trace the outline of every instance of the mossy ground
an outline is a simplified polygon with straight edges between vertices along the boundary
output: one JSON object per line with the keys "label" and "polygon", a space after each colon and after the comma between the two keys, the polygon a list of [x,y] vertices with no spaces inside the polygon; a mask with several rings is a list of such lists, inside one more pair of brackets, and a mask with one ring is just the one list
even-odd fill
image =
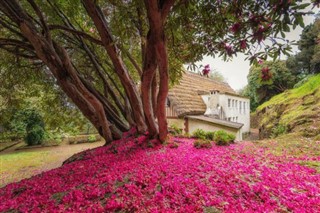
{"label": "mossy ground", "polygon": [[301,159],[300,164],[315,169],[320,173],[320,165],[319,161],[312,160],[312,158],[320,158],[320,137],[318,140],[313,138],[314,139],[307,138],[299,133],[292,133],[288,134],[284,134],[274,139],[268,139],[252,141],[254,145],[253,147],[248,146],[248,150],[244,151],[249,153],[253,152],[257,148],[262,148],[266,149],[268,153],[277,156],[286,156]]}
{"label": "mossy ground", "polygon": [[277,126],[285,126],[287,130],[287,133],[298,133],[304,137],[314,139],[320,135],[320,74],[319,74],[312,77],[310,77],[308,81],[297,88],[289,90],[274,97],[257,108],[257,111],[253,115],[259,121],[258,126],[260,130],[260,138],[267,138],[272,136],[272,133]]}

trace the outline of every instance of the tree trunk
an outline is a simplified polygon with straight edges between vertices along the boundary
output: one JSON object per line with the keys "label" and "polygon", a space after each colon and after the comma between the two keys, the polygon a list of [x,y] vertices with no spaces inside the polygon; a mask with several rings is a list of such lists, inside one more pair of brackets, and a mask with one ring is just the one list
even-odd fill
{"label": "tree trunk", "polygon": [[[62,36],[65,40],[60,43],[69,42],[68,47],[79,46],[96,72],[95,78],[98,77],[103,83],[103,92],[95,83],[84,79],[78,67],[82,65],[76,61],[72,61],[67,51],[53,39],[50,34],[51,26],[47,22],[36,2],[28,1],[33,11],[28,14],[19,4],[17,0],[3,0],[0,5],[1,14],[3,14],[20,28],[21,35],[18,31],[21,41],[17,40],[30,46],[33,56],[39,59],[50,69],[58,84],[67,95],[96,128],[109,144],[115,138],[120,138],[123,131],[127,131],[129,127],[125,120],[129,121],[130,127],[136,125],[138,132],[143,133],[148,130],[151,137],[155,138],[159,137],[162,142],[166,139],[167,129],[165,106],[168,90],[168,63],[164,31],[164,24],[174,0],[144,0],[146,8],[149,25],[148,35],[145,35],[143,15],[144,11],[138,8],[137,13],[142,15],[139,22],[141,41],[141,52],[143,56],[143,65],[142,74],[137,62],[131,55],[127,56],[141,76],[141,93],[140,95],[135,83],[131,77],[121,56],[120,51],[108,28],[108,23],[100,8],[96,5],[96,1],[88,0],[82,0],[84,7],[91,18],[99,33],[101,41],[82,31],[77,30],[59,8],[56,8],[65,25],[57,29],[67,32]],[[102,45],[110,58],[102,63],[89,44]],[[123,88],[119,88],[110,76],[105,67],[106,63],[113,70],[119,79]],[[157,71],[159,71],[160,82],[158,90],[157,86]],[[120,100],[117,96],[117,91],[121,96]],[[75,39],[71,36],[67,34],[72,33]],[[88,43],[81,39],[88,39]],[[50,6],[55,6],[49,2]],[[158,121],[156,124],[156,116]]]}
{"label": "tree trunk", "polygon": [[146,47],[146,52],[144,58],[143,74],[141,80],[141,87],[143,108],[144,110],[146,121],[148,128],[150,137],[153,138],[157,137],[159,132],[155,120],[152,102],[152,94],[151,87],[153,79],[154,78],[157,66],[156,59],[156,55],[154,47],[154,43],[155,41],[154,37],[151,32],[149,32]]}
{"label": "tree trunk", "polygon": [[119,50],[116,45],[114,40],[111,35],[107,26],[107,23],[100,9],[96,6],[94,1],[88,0],[82,0],[83,4],[89,15],[93,21],[98,31],[102,41],[103,45],[107,52],[112,62],[124,88],[129,100],[130,104],[132,107],[134,118],[137,125],[137,128],[140,133],[144,133],[147,129],[144,116],[141,99],[139,94],[134,83],[127,70],[124,63],[118,54]]}
{"label": "tree trunk", "polygon": [[48,66],[53,74],[56,78],[58,83],[66,94],[70,97],[83,113],[93,124],[97,129],[101,135],[105,138],[107,142],[111,142],[113,139],[109,127],[109,123],[107,119],[102,105],[97,98],[88,91],[79,78],[74,70],[67,52],[63,48],[51,41],[47,41],[48,38],[38,34],[35,27],[26,13],[24,13],[19,4],[15,1],[9,1],[6,5],[10,5],[9,12],[14,17],[21,17],[15,20],[19,27],[23,35],[27,38],[34,48],[38,57]]}
{"label": "tree trunk", "polygon": [[167,16],[175,0],[166,0],[162,1],[152,0],[145,0],[145,5],[147,9],[147,14],[150,28],[148,36],[147,47],[147,53],[148,51],[148,46],[152,48],[155,52],[159,73],[160,80],[159,89],[157,100],[157,115],[159,130],[159,137],[160,141],[164,142],[166,140],[168,132],[167,128],[166,111],[165,106],[168,93],[169,86],[168,69],[168,61],[166,48],[165,37],[164,24]]}
{"label": "tree trunk", "polygon": [[152,82],[152,90],[151,88],[152,96],[152,101],[153,111],[155,118],[157,115],[157,99],[158,91],[157,74],[156,72]]}
{"label": "tree trunk", "polygon": [[158,60],[160,77],[160,81],[158,97],[157,102],[157,114],[159,129],[159,137],[160,141],[165,141],[167,137],[168,131],[167,127],[166,110],[165,106],[169,88],[168,81],[169,83],[168,68],[168,61],[166,47],[164,39],[164,34],[163,36],[163,40],[159,42],[156,46],[157,60]]}

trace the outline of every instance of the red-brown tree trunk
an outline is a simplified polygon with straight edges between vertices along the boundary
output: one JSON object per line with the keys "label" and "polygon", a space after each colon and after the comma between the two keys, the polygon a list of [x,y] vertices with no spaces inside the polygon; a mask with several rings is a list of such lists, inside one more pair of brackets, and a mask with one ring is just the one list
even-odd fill
{"label": "red-brown tree trunk", "polygon": [[166,47],[165,43],[164,34],[162,39],[156,46],[156,50],[159,68],[160,78],[159,90],[158,94],[157,103],[157,114],[159,129],[159,137],[160,141],[165,141],[167,137],[168,132],[166,114],[166,101],[168,93],[169,87],[168,62]]}
{"label": "red-brown tree trunk", "polygon": [[[166,0],[162,1],[154,0],[145,0],[145,4],[147,9],[147,14],[150,28],[148,36],[147,47],[147,53],[149,48],[151,48],[156,57],[156,61],[158,68],[160,81],[156,107],[159,132],[159,137],[160,141],[164,142],[166,140],[168,132],[167,127],[166,111],[165,106],[168,93],[169,85],[168,66],[168,62],[165,38],[164,24],[170,9],[174,2],[174,0]],[[150,87],[152,86],[152,82],[150,82]],[[151,105],[152,100],[149,100]],[[148,71],[147,69],[143,72]],[[152,98],[152,96],[149,97]]]}
{"label": "red-brown tree trunk", "polygon": [[83,4],[89,15],[93,21],[98,31],[102,41],[102,43],[108,54],[115,68],[115,69],[128,97],[129,101],[133,111],[134,119],[136,123],[138,131],[141,133],[146,132],[147,128],[143,111],[142,103],[138,92],[136,86],[133,81],[129,74],[125,65],[118,53],[120,52],[116,45],[114,40],[111,35],[107,26],[107,23],[100,9],[96,5],[94,1],[88,0],[82,0]]}

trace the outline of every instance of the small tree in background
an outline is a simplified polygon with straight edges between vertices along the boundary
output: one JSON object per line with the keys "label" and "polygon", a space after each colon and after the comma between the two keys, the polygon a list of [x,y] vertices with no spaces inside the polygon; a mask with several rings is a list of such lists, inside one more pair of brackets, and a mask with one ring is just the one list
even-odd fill
{"label": "small tree in background", "polygon": [[294,84],[299,80],[286,66],[286,61],[266,61],[260,63],[256,65],[251,66],[248,76],[248,86],[242,91],[242,95],[250,97],[251,103],[251,109],[254,110],[258,106],[264,102],[268,100],[275,95],[280,93],[288,89],[293,88]]}
{"label": "small tree in background", "polygon": [[13,132],[17,133],[19,135],[24,135],[24,139],[27,144],[30,145],[40,145],[44,141],[45,133],[45,125],[42,117],[38,111],[34,109],[26,109],[24,110],[18,111],[18,112],[14,114],[13,118],[10,124],[12,131]]}

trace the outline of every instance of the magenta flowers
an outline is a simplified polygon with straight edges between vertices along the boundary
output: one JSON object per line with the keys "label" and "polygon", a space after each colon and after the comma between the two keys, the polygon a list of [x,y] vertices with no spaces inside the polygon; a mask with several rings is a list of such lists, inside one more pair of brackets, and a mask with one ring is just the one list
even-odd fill
{"label": "magenta flowers", "polygon": [[112,212],[120,211],[129,212],[200,212],[214,210],[225,212],[320,212],[320,175],[313,169],[297,164],[295,159],[285,157],[276,157],[266,153],[264,149],[253,148],[252,143],[244,143],[223,147],[214,146],[209,149],[194,149],[192,139],[172,138],[179,146],[174,148],[167,146],[157,145],[157,141],[151,141],[155,147],[149,148],[150,144],[146,143],[147,137],[142,135],[138,138],[131,137],[115,142],[109,146],[99,148],[81,153],[74,157],[75,161],[71,161],[60,168],[49,171],[17,183],[10,184],[0,190],[0,212],[12,211],[29,212]]}
{"label": "magenta flowers", "polygon": [[204,76],[208,76],[210,72],[210,67],[208,63],[206,66],[205,64],[203,71],[202,69],[202,73]]}

